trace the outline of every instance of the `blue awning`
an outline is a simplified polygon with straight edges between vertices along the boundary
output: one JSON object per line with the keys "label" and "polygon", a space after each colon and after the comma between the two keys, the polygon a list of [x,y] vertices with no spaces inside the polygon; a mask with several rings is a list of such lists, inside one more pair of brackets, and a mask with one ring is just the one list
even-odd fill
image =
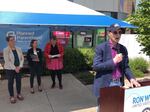
{"label": "blue awning", "polygon": [[72,27],[75,26],[87,26],[92,28],[101,27],[108,27],[112,24],[116,23],[120,24],[122,28],[136,28],[136,27],[128,23],[113,18],[105,15],[101,13],[83,6],[69,1],[67,0],[4,0],[4,1],[0,3],[0,25],[10,25],[8,24],[15,25],[40,25],[45,26],[47,25],[52,27],[53,26],[65,26],[74,28]]}
{"label": "blue awning", "polygon": [[116,23],[120,24],[122,28],[136,28],[136,27],[132,25],[127,23],[120,20],[115,19],[111,17],[104,15],[84,15],[62,14],[55,14],[37,13],[32,13],[16,12],[4,11],[0,11],[0,24],[3,25],[7,25],[11,24],[12,25],[40,25],[63,26],[82,26],[99,27],[108,27],[112,24]]}

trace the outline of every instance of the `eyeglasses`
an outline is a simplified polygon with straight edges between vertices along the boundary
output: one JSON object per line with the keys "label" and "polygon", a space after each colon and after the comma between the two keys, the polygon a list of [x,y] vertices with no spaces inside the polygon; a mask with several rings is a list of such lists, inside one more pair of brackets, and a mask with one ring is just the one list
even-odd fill
{"label": "eyeglasses", "polygon": [[113,31],[115,32],[111,32],[116,35],[118,34],[121,35],[122,33],[122,31]]}

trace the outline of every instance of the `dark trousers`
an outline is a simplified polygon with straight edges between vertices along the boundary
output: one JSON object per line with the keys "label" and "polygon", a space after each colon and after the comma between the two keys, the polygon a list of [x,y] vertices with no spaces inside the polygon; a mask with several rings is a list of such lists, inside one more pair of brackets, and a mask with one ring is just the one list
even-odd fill
{"label": "dark trousers", "polygon": [[52,70],[51,73],[51,77],[53,84],[55,84],[55,80],[56,74],[59,82],[59,85],[62,85],[62,77],[61,70]]}
{"label": "dark trousers", "polygon": [[15,96],[14,95],[14,86],[13,88],[14,83],[14,79],[16,79],[16,86],[17,94],[20,94],[21,92],[21,74],[15,72],[15,70],[6,70],[6,74],[8,79],[8,90],[11,97]]}
{"label": "dark trousers", "polygon": [[30,78],[30,86],[32,89],[34,84],[34,80],[35,74],[37,76],[37,80],[38,86],[41,86],[41,73],[42,75],[41,71],[42,73],[41,69],[41,65],[37,63],[34,63],[34,65],[33,63],[31,67],[30,65],[30,75],[31,73]]}

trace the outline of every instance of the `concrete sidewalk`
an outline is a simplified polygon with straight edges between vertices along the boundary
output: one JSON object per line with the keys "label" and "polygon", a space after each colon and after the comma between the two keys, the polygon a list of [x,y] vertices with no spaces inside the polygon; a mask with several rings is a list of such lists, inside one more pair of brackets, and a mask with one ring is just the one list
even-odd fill
{"label": "concrete sidewalk", "polygon": [[[2,81],[0,81],[0,112],[96,112],[96,99],[92,94],[91,90],[80,82],[73,76],[70,74],[64,74],[63,77],[63,81],[64,89],[62,90],[58,89],[58,84],[55,89],[51,89],[50,87],[51,85],[51,81],[50,76],[42,77],[42,85],[44,90],[41,93],[37,91],[37,86],[35,86],[35,94],[32,94],[30,93],[29,78],[23,78],[22,83],[22,92],[25,99],[24,101],[17,101],[17,103],[15,104],[10,104],[9,99],[7,87],[7,82],[6,80]],[[35,83],[36,85],[36,81],[35,79]]]}

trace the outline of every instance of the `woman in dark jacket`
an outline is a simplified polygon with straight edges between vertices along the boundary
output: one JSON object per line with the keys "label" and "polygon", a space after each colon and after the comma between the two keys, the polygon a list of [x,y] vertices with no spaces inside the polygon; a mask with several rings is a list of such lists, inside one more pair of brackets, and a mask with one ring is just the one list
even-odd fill
{"label": "woman in dark jacket", "polygon": [[42,52],[40,48],[37,48],[37,41],[38,40],[35,39],[31,40],[30,47],[32,47],[28,50],[27,54],[27,58],[30,69],[30,73],[31,73],[30,77],[30,81],[31,93],[34,94],[34,76],[37,75],[38,90],[39,91],[41,92],[42,91],[41,84],[41,78],[42,68],[41,70],[42,66]]}

